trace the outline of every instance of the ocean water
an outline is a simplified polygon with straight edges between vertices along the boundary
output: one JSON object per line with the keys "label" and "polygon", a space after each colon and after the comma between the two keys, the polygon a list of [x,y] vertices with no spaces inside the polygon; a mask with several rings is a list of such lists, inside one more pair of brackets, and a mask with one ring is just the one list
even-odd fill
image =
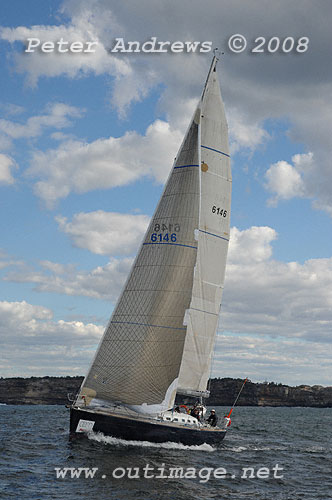
{"label": "ocean water", "polygon": [[[61,406],[0,406],[0,498],[20,500],[94,500],[127,500],[220,499],[230,500],[253,499],[279,500],[316,499],[332,499],[332,409],[239,407],[234,410],[231,429],[218,449],[207,445],[189,447],[174,443],[155,444],[146,442],[128,442],[92,433],[89,438],[72,441],[68,440],[69,410]],[[94,477],[84,477],[87,469],[95,469]],[[72,471],[81,468],[80,477],[71,477]],[[56,478],[56,469],[61,470],[64,477]],[[217,408],[218,415],[223,416],[225,408]],[[180,467],[177,473],[173,467]]]}

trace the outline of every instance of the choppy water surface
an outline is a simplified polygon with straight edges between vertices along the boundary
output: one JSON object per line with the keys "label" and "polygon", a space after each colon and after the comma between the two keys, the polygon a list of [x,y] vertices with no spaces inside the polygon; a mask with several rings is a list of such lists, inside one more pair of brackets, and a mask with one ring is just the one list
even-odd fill
{"label": "choppy water surface", "polygon": [[[69,410],[59,406],[0,406],[0,498],[20,500],[76,499],[99,500],[220,499],[234,500],[249,499],[289,500],[306,499],[332,499],[332,409],[294,408],[258,408],[240,407],[235,409],[231,428],[221,446],[216,448],[206,445],[190,447],[174,443],[157,444],[146,442],[129,442],[94,434],[87,439],[68,442]],[[71,478],[69,469],[64,478],[56,478],[55,468],[80,468],[97,468],[93,478],[85,478],[83,470],[79,478]],[[243,478],[243,468],[254,468]],[[225,410],[219,407],[218,413],[221,417]],[[214,477],[214,471],[219,467],[219,476]],[[174,467],[181,467],[179,472],[174,472]],[[159,477],[173,475],[172,479]],[[186,477],[175,477],[179,473]],[[223,476],[220,467],[225,469]]]}

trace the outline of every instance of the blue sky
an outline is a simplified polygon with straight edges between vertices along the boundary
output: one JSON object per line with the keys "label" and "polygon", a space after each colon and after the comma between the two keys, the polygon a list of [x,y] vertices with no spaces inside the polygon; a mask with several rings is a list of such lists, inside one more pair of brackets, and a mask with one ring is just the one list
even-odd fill
{"label": "blue sky", "polygon": [[[156,204],[203,85],[212,54],[108,54],[115,37],[144,42],[152,36],[164,41],[207,40],[225,52],[218,69],[229,125],[233,175],[232,234],[213,374],[219,376],[250,377],[253,381],[274,380],[295,385],[301,383],[331,385],[332,256],[331,252],[332,180],[330,163],[331,89],[329,6],[321,2],[278,2],[278,6],[264,1],[208,1],[204,7],[198,2],[128,2],[69,0],[62,2],[3,2],[0,7],[0,227],[0,333],[2,345],[0,376],[63,375],[85,373]],[[310,37],[307,53],[250,54],[249,49],[238,55],[227,49],[227,39],[234,33],[243,33],[252,47],[256,36]],[[29,36],[56,42],[62,37],[71,41],[99,40],[96,54],[24,54],[24,44]],[[214,15],[201,22],[210,11]]]}

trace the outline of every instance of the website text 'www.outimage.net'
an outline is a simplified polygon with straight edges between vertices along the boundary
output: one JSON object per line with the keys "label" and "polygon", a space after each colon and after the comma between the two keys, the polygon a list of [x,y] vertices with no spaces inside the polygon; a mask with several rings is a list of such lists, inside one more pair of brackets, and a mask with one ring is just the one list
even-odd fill
{"label": "website text 'www.outimage.net'", "polygon": [[215,468],[211,467],[195,468],[197,467],[187,467],[167,466],[163,464],[159,467],[154,467],[147,463],[144,467],[119,467],[115,468],[108,475],[101,473],[98,467],[80,467],[76,468],[70,467],[63,468],[55,467],[56,479],[96,479],[98,478],[105,479],[109,477],[116,479],[198,479],[200,483],[205,483],[213,479],[234,479],[238,478],[243,479],[281,479],[284,477],[282,472],[284,468],[277,464],[272,467],[242,467],[236,472],[228,470],[222,467]]}

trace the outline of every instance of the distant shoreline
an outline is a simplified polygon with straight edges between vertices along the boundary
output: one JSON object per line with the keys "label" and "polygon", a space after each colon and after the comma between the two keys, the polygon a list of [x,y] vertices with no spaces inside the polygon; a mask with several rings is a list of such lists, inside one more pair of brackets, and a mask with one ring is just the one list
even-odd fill
{"label": "distant shoreline", "polygon": [[[67,394],[76,394],[83,380],[83,376],[50,377],[46,376],[25,378],[18,377],[6,378],[0,378],[0,403],[17,405],[26,404],[57,404],[64,405],[68,403]],[[332,407],[332,387],[302,385],[294,387],[272,382],[254,383],[248,380],[238,401],[237,406],[298,407],[307,407],[328,408]],[[210,382],[210,398],[206,401],[209,406],[231,406],[243,382],[241,379],[223,378],[213,378]]]}

